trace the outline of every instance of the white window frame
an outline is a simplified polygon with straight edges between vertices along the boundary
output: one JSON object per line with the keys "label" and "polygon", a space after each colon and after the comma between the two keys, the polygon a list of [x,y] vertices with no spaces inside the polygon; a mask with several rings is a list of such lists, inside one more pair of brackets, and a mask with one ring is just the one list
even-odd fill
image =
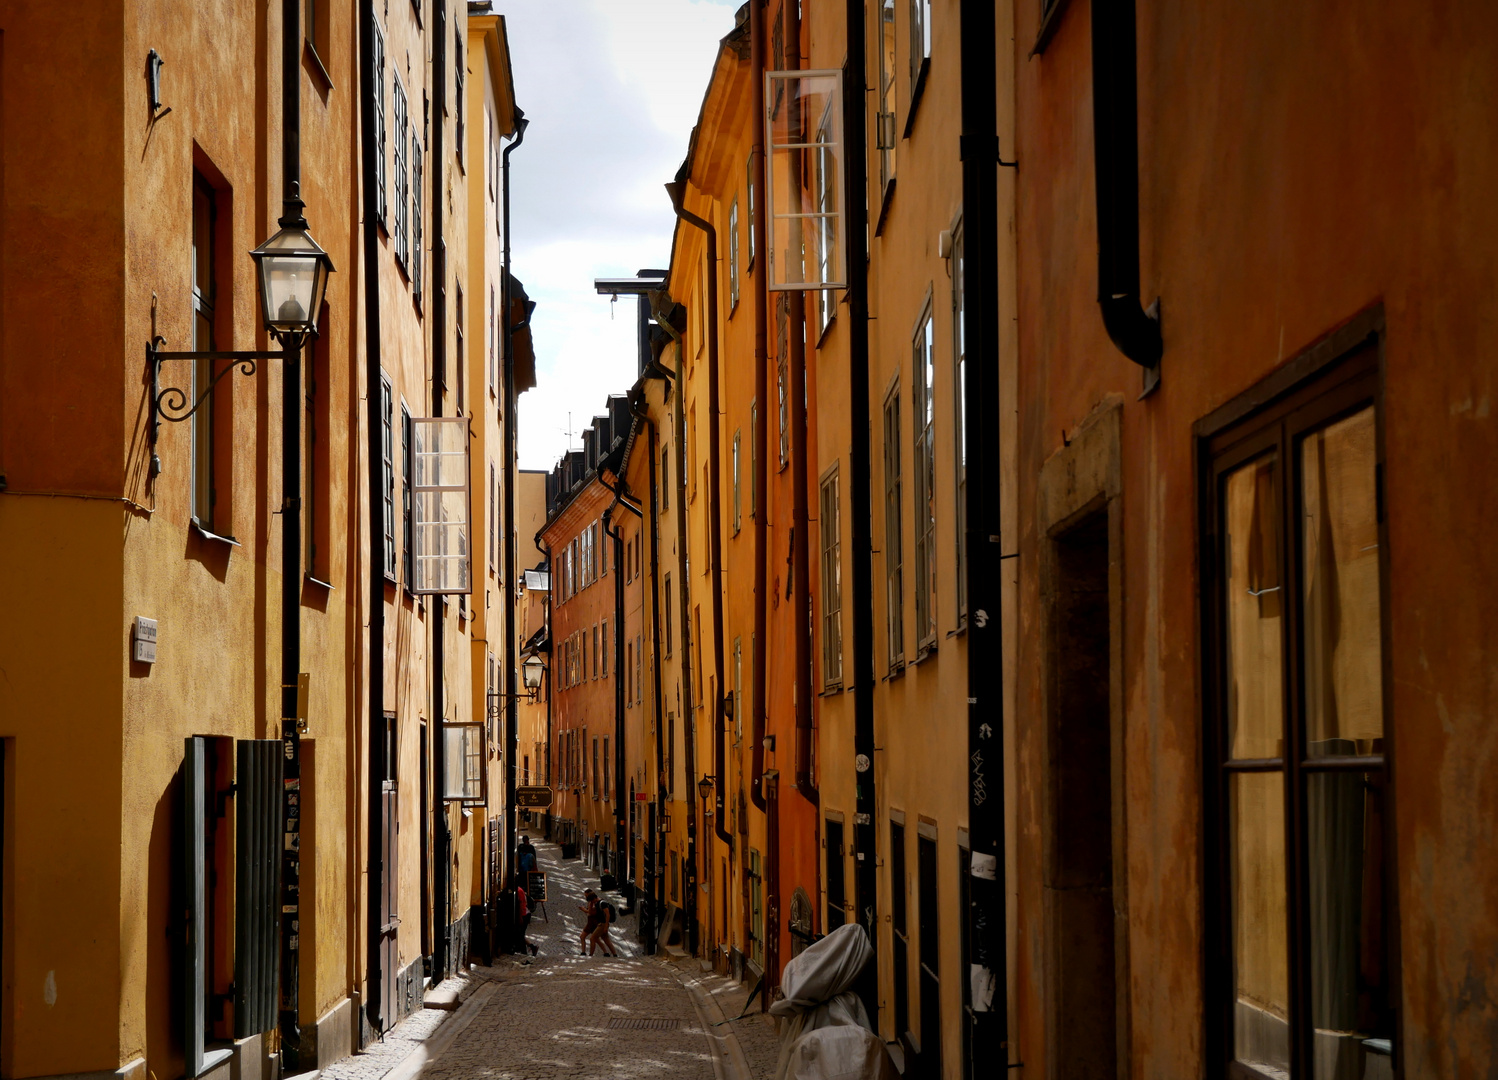
{"label": "white window frame", "polygon": [[[838,69],[765,71],[765,144],[768,152],[769,178],[766,195],[769,258],[766,288],[772,292],[846,288],[845,211],[841,203],[843,167],[842,71]],[[819,186],[838,200],[833,211],[821,204],[811,211],[802,210],[802,190],[799,180],[798,155],[808,150],[816,155],[818,168],[830,168],[832,180]],[[785,119],[793,112],[787,107],[791,95],[823,95],[827,102],[823,115],[818,117],[817,136],[811,140],[786,128]],[[792,249],[804,251],[796,279],[789,278]],[[812,222],[811,244],[805,244],[804,222]],[[829,241],[834,251],[830,255],[822,249]],[[777,187],[785,188],[777,202]],[[818,272],[808,276],[808,264]]]}
{"label": "white window frame", "polygon": [[487,781],[487,754],[485,744],[485,724],[481,722],[467,722],[461,723],[444,721],[442,725],[443,734],[444,774],[443,802],[459,802],[465,805],[482,805],[486,803]]}
{"label": "white window frame", "polygon": [[921,656],[934,645],[936,637],[936,495],[935,472],[935,356],[934,323],[929,291],[912,336],[912,443],[915,486],[912,523],[914,532],[916,642]]}
{"label": "white window frame", "polygon": [[[467,420],[462,417],[413,417],[414,513],[413,528],[416,541],[415,568],[412,592],[417,595],[466,595],[472,593],[470,458]],[[432,497],[446,513],[457,505],[448,496],[461,495],[461,519],[428,520]],[[461,480],[437,466],[451,464],[441,459],[461,457]],[[437,570],[439,562],[453,567],[455,561],[458,581],[450,581],[448,572]],[[453,439],[462,450],[447,449],[444,434]]]}
{"label": "white window frame", "polygon": [[821,568],[823,667],[823,684],[825,689],[839,688],[842,682],[841,540],[839,463],[835,462],[822,476],[819,487],[819,531],[821,539]]}

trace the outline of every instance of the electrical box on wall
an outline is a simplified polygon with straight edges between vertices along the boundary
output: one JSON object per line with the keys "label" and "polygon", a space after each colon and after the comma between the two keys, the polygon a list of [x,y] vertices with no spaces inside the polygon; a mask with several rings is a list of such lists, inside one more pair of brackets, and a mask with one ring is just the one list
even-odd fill
{"label": "electrical box on wall", "polygon": [[132,660],[153,665],[156,661],[158,628],[156,620],[138,616],[134,620],[132,631]]}

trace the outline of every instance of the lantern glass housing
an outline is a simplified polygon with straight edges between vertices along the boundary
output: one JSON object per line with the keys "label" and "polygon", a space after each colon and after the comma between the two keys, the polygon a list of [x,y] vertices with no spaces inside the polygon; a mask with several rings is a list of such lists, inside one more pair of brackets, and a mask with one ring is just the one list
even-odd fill
{"label": "lantern glass housing", "polygon": [[544,664],[538,657],[533,655],[522,664],[523,685],[530,690],[536,690],[540,688],[544,671]]}
{"label": "lantern glass housing", "polygon": [[268,240],[250,253],[256,261],[263,320],[266,329],[274,335],[315,335],[328,275],[333,268],[331,259],[312,237],[304,225],[291,225],[282,228]]}
{"label": "lantern glass housing", "polygon": [[700,797],[704,800],[708,799],[712,792],[713,786],[713,778],[704,776],[698,783]]}

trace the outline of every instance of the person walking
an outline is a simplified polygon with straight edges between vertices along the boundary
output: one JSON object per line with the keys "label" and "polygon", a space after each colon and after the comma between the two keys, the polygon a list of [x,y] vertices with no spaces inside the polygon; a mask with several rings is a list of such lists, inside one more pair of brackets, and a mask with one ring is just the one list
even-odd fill
{"label": "person walking", "polygon": [[590,938],[588,956],[594,955],[594,950],[601,945],[606,955],[615,957],[619,955],[610,937],[610,930],[617,918],[617,911],[612,903],[607,900],[597,903],[597,925]]}
{"label": "person walking", "polygon": [[522,835],[517,846],[517,863],[521,873],[537,870],[537,853],[536,849],[529,839],[528,835]]}
{"label": "person walking", "polygon": [[585,914],[585,923],[580,935],[580,947],[582,955],[589,955],[588,945],[598,925],[599,913],[598,915],[599,902],[597,894],[592,889],[587,889],[584,894],[585,904],[578,907]]}

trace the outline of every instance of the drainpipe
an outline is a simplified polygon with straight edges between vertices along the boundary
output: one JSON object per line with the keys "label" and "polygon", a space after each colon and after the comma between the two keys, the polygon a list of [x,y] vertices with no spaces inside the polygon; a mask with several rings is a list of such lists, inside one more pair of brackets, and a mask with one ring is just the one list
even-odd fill
{"label": "drainpipe", "polygon": [[708,492],[710,564],[708,570],[714,586],[713,624],[716,701],[712,703],[714,732],[715,806],[714,833],[733,852],[733,837],[724,826],[725,808],[726,746],[724,716],[724,645],[721,524],[721,471],[719,383],[718,256],[716,228],[709,222],[684,207],[684,178],[667,186],[677,216],[705,233],[709,267],[707,305],[709,309],[707,342],[709,371],[708,386],[708,410],[711,420],[709,431],[709,488]]}
{"label": "drainpipe", "polygon": [[[676,519],[678,541],[677,568],[680,580],[679,601],[681,628],[681,672],[686,714],[683,718],[684,764],[689,789],[695,786],[696,780],[694,744],[695,715],[692,704],[691,653],[693,638],[690,616],[690,584],[687,566],[687,535],[685,505],[687,491],[685,461],[686,435],[684,409],[684,347],[682,335],[661,308],[661,303],[673,303],[663,288],[651,296],[656,320],[674,340],[678,348],[673,399],[673,420],[678,451]],[[688,791],[686,801],[687,839],[687,873],[690,878],[686,892],[692,897],[692,905],[682,907],[687,923],[689,951],[695,955],[697,950],[696,832],[697,828],[695,791]]]}
{"label": "drainpipe", "polygon": [[[599,482],[614,495],[613,501],[603,514],[603,529],[613,540],[614,587],[615,595],[614,647],[615,729],[614,768],[615,773],[614,802],[616,833],[616,850],[622,859],[626,850],[627,836],[626,808],[623,795],[625,779],[625,750],[624,645],[624,580],[622,569],[624,546],[622,532],[612,526],[613,514],[616,507],[622,506],[638,518],[643,519],[642,510],[628,497],[628,486],[621,475],[616,486],[609,484],[600,471]],[[623,879],[624,875],[616,871],[616,877]]]}
{"label": "drainpipe", "polygon": [[763,788],[766,723],[766,672],[764,660],[766,633],[767,484],[765,455],[767,432],[768,378],[767,343],[767,300],[764,274],[768,259],[764,207],[766,172],[764,150],[764,0],[750,0],[750,31],[753,108],[751,157],[754,161],[755,205],[751,226],[755,256],[754,323],[755,413],[752,433],[754,589],[755,602],[752,659],[752,693],[751,800],[762,812],[767,809]]}
{"label": "drainpipe", "polygon": [[[972,1057],[997,1069],[1009,1062],[1006,925],[1005,778],[1003,706],[1002,571],[1000,535],[1001,427],[999,360],[997,154],[986,152],[996,141],[994,6],[990,0],[962,0],[960,9],[962,149],[986,148],[962,154],[964,225],[964,310],[967,360],[964,366],[963,433],[966,464],[966,621],[969,822],[971,849],[968,963],[973,985]],[[1094,12],[1110,6],[1100,2]]]}
{"label": "drainpipe", "polygon": [[[872,529],[869,485],[870,455],[869,351],[867,277],[866,82],[866,32],[863,0],[847,0],[847,69],[844,80],[844,109],[847,227],[844,242],[848,265],[847,311],[849,338],[851,439],[849,462],[854,483],[850,485],[854,640],[854,660],[855,877],[859,918],[872,940],[877,941],[876,812],[874,689],[874,648],[872,582]],[[877,949],[864,981],[864,999],[875,1030],[879,1030]],[[992,32],[986,40],[992,52]]]}
{"label": "drainpipe", "polygon": [[[434,750],[432,755],[433,805],[433,901],[435,910],[432,965],[434,973],[446,976],[450,969],[450,836],[445,795],[446,786],[444,681],[445,677],[445,596],[433,597],[429,610],[431,621],[431,683]],[[441,197],[445,163],[445,124],[442,120],[446,107],[446,13],[444,0],[438,0],[432,55],[432,112],[438,120],[432,126],[432,161],[436,163],[434,190],[436,196],[432,199],[433,273],[438,299],[432,310],[432,417],[442,417],[446,372],[446,256],[444,234],[444,201]]]}
{"label": "drainpipe", "polygon": [[1139,243],[1136,26],[1134,0],[1113,0],[1094,4],[1091,16],[1096,208],[1097,212],[1099,299],[1104,324],[1110,338],[1127,357],[1145,368],[1145,393],[1157,387],[1163,347],[1158,301],[1147,311],[1142,309],[1140,296]]}
{"label": "drainpipe", "polygon": [[[657,945],[656,922],[664,908],[665,888],[661,829],[663,825],[665,812],[665,788],[661,781],[661,768],[664,761],[664,736],[662,682],[660,659],[661,649],[660,579],[659,562],[659,500],[653,495],[650,502],[650,582],[653,662],[651,666],[654,698],[655,740],[656,833],[651,838],[651,859],[648,869],[653,878],[654,903],[648,929],[647,950],[654,954]],[[654,422],[646,418],[650,458],[648,472],[651,493],[657,492],[658,433]]]}
{"label": "drainpipe", "polygon": [[[366,696],[368,700],[366,800],[366,908],[367,944],[364,1011],[372,1032],[384,1032],[391,1018],[382,1016],[381,957],[382,928],[379,922],[383,893],[382,785],[385,769],[384,709],[384,636],[383,525],[380,521],[385,479],[377,465],[383,457],[380,391],[382,372],[377,198],[379,189],[373,61],[374,0],[361,0],[359,8],[361,168],[363,199],[362,229],[364,330],[367,450],[369,574]],[[291,18],[290,24],[300,26],[299,19]]]}
{"label": "drainpipe", "polygon": [[[543,616],[546,633],[548,658],[546,678],[550,680],[552,664],[549,659],[554,655],[551,634],[552,589],[555,583],[551,545],[538,533],[535,539],[537,543],[545,552],[548,577],[548,586],[543,606]],[[543,772],[546,786],[553,787],[552,762],[552,686],[548,680],[546,687],[546,731],[545,754]],[[551,808],[547,808],[548,822],[552,819]],[[550,835],[549,825],[546,833]]]}
{"label": "drainpipe", "polygon": [[[505,626],[506,630],[505,663],[506,701],[514,703],[518,691],[516,666],[512,652],[515,640],[514,610],[517,572],[515,560],[516,514],[515,500],[516,474],[516,400],[513,343],[516,325],[512,325],[512,306],[510,184],[510,155],[522,144],[529,121],[517,106],[515,110],[515,138],[503,149],[501,178],[502,194],[502,307],[505,330],[503,362],[503,384],[504,512]],[[513,704],[506,714],[509,719],[506,735],[506,877],[512,898],[516,885],[515,859],[518,821],[514,793],[517,784],[518,726],[514,721]],[[521,325],[528,325],[533,308],[528,308]]]}
{"label": "drainpipe", "polygon": [[[795,670],[795,788],[814,808],[820,805],[812,769],[814,701],[810,618],[811,606],[809,559],[808,469],[815,467],[809,452],[807,431],[805,293],[799,290],[788,293],[788,370],[791,434],[793,459],[792,480],[792,545],[793,611]],[[796,4],[786,4],[786,67],[800,69],[800,17]]]}
{"label": "drainpipe", "polygon": [[[281,734],[285,749],[283,811],[286,840],[282,857],[281,914],[280,1028],[283,1062],[300,1067],[302,1050],[299,1023],[300,730],[298,720],[301,596],[303,577],[301,541],[301,414],[302,410],[301,343],[286,346],[283,366],[282,467],[282,683]],[[298,0],[282,0],[283,225],[300,216],[300,24]]]}

